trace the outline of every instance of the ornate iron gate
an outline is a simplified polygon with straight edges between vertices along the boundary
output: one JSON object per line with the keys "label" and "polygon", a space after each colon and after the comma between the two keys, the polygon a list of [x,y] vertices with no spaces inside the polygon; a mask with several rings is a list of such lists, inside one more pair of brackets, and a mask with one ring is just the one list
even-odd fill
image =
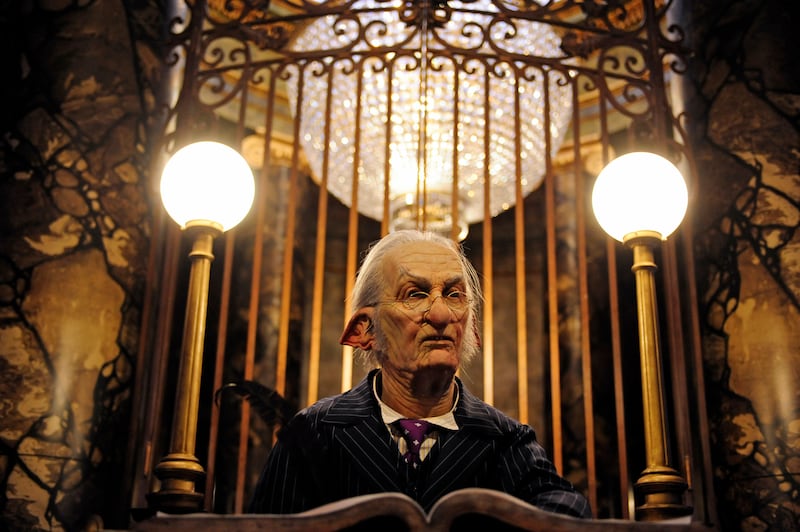
{"label": "ornate iron gate", "polygon": [[[218,139],[242,150],[257,173],[257,203],[244,225],[218,243],[205,365],[207,446],[202,451],[208,474],[207,509],[240,513],[270,448],[273,429],[251,413],[249,404],[227,399],[212,405],[212,392],[233,379],[257,380],[300,406],[349,387],[364,371],[336,341],[348,315],[346,301],[363,249],[394,227],[411,226],[442,231],[462,240],[483,278],[486,299],[481,322],[483,357],[461,375],[474,392],[536,428],[558,468],[587,494],[597,516],[630,518],[633,479],[643,467],[635,313],[629,253],[600,232],[589,209],[589,191],[600,168],[616,155],[633,150],[655,150],[679,162],[690,185],[695,178],[683,140],[678,101],[669,102],[685,53],[680,28],[669,23],[674,2],[632,1],[346,0],[323,2],[200,1],[174,4],[175,17],[170,27],[172,69],[167,77],[164,153],[192,140]],[[677,265],[691,263],[690,234],[666,243],[662,257],[665,328],[674,464],[690,482],[695,506],[704,512],[707,450],[696,433],[705,434],[702,378],[691,272]],[[182,325],[172,299],[180,292],[180,236],[164,223],[154,237],[154,265],[149,302],[152,340],[143,342],[152,370],[141,386],[152,390],[139,483],[134,504],[142,504],[161,441],[161,405],[167,396],[171,328]]]}

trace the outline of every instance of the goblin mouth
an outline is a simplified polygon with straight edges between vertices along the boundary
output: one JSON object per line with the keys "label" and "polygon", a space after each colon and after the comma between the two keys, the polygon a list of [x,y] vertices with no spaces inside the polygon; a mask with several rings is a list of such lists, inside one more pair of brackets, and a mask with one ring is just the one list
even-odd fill
{"label": "goblin mouth", "polygon": [[452,343],[453,339],[451,337],[447,336],[429,336],[423,339],[423,341],[429,343],[431,342],[436,343],[440,343],[445,342]]}

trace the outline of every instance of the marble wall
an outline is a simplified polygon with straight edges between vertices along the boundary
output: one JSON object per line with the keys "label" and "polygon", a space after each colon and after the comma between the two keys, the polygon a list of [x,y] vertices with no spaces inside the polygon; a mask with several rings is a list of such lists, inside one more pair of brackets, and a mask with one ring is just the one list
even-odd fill
{"label": "marble wall", "polygon": [[797,530],[800,526],[800,270],[800,61],[796,52],[800,43],[795,25],[800,16],[797,4],[779,0],[691,2],[691,40],[703,45],[691,64],[687,120],[693,139],[699,175],[693,212],[705,366],[718,515],[723,530]]}
{"label": "marble wall", "polygon": [[[0,158],[0,523],[9,530],[70,530],[128,523],[126,489],[122,481],[128,438],[130,404],[149,242],[144,153],[147,90],[136,64],[129,17],[121,2],[25,2],[3,3],[0,32],[3,52],[2,123]],[[143,2],[139,14],[158,13]]]}

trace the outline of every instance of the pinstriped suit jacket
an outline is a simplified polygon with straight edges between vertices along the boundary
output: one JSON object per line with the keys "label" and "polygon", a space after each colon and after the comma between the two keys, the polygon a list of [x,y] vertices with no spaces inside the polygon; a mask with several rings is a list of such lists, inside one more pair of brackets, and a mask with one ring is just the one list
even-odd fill
{"label": "pinstriped suit jacket", "polygon": [[459,379],[460,398],[453,414],[461,430],[453,431],[440,430],[439,440],[416,471],[410,470],[403,461],[397,447],[381,417],[380,408],[372,393],[372,382],[378,371],[372,371],[361,383],[346,393],[321,400],[298,414],[280,433],[257,486],[250,508],[253,513],[294,513],[353,496],[382,492],[402,492],[415,499],[427,512],[442,495],[462,488],[477,487],[500,490],[546,510],[581,517],[592,516],[587,501],[569,482],[559,476],[536,439],[533,429],[512,419],[468,392]]}

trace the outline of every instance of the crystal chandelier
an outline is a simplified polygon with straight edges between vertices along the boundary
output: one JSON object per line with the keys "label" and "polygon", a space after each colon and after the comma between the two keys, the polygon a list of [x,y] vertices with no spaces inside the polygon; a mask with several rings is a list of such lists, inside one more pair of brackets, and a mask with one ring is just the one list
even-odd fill
{"label": "crystal chandelier", "polygon": [[[530,66],[530,57],[560,57],[560,40],[547,24],[499,17],[498,8],[489,0],[467,2],[358,0],[343,14],[319,16],[302,29],[289,47],[298,58],[306,58],[294,73],[299,81],[286,83],[291,108],[296,111],[301,97],[300,120],[301,142],[315,179],[320,180],[325,172],[328,190],[342,202],[352,207],[353,180],[358,177],[357,211],[379,221],[388,208],[389,230],[414,227],[450,234],[454,223],[460,240],[466,236],[468,225],[506,210],[516,203],[515,179],[519,170],[523,197],[539,186],[545,172],[545,99],[548,94],[551,155],[557,150],[571,116],[571,92],[561,73]],[[489,204],[484,206],[487,179],[490,185]]]}

